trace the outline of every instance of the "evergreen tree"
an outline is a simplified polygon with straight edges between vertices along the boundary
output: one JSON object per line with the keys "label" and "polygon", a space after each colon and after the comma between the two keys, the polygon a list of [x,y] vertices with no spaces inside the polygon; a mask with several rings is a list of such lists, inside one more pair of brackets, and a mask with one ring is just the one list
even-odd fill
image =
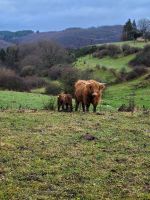
{"label": "evergreen tree", "polygon": [[137,27],[136,22],[134,19],[132,25],[134,31],[137,31]]}
{"label": "evergreen tree", "polygon": [[138,29],[137,28],[136,21],[134,19],[132,25],[133,31],[132,29],[133,37],[134,41],[135,40],[139,37],[140,37],[140,33]]}
{"label": "evergreen tree", "polygon": [[130,19],[126,22],[126,23],[123,28],[122,39],[122,40],[126,41],[127,40],[133,40],[134,38],[134,29],[136,28],[136,24],[134,21],[132,25],[132,23]]}

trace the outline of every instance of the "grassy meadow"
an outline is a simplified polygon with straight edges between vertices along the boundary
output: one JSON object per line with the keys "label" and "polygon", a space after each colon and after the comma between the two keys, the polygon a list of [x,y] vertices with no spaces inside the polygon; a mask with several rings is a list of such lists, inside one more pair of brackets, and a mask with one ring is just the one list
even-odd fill
{"label": "grassy meadow", "polygon": [[105,57],[101,59],[95,58],[91,55],[84,56],[80,58],[76,61],[74,65],[79,69],[83,70],[86,69],[92,69],[98,65],[102,67],[103,66],[107,67],[108,69],[110,68],[117,69],[115,70],[119,71],[123,68],[124,68],[128,71],[130,71],[131,70],[128,64],[130,60],[131,61],[135,56],[133,53],[133,55],[125,56],[120,56],[117,58]]}
{"label": "grassy meadow", "polygon": [[[128,105],[130,100],[130,99],[134,99],[136,107],[140,108],[141,109],[144,105],[148,110],[150,107],[150,85],[149,81],[145,80],[145,76],[142,77],[128,82],[124,82],[119,84],[115,84],[111,86],[107,86],[106,90],[104,91],[101,104],[98,105],[97,111],[117,111],[118,108],[123,104],[124,104]],[[54,109],[56,109],[56,97],[42,94],[44,90],[44,88],[34,90],[33,93],[20,92],[10,91],[0,91],[0,109],[4,110],[11,109],[35,109],[40,110],[49,109],[49,104]]]}
{"label": "grassy meadow", "polygon": [[[100,115],[93,114],[73,113],[63,113],[43,111],[34,112],[30,110],[25,112],[11,111],[0,112],[1,156],[0,178],[2,183],[0,187],[0,199],[4,200],[29,199],[35,200],[40,199],[44,200],[47,199],[78,199],[82,200],[108,199],[150,199],[149,187],[150,179],[149,169],[150,167],[149,145],[150,139],[150,117],[141,113],[136,113],[133,115],[130,113],[115,113],[105,112]],[[91,134],[97,138],[92,141],[85,140],[83,136],[87,133]]]}
{"label": "grassy meadow", "polygon": [[[0,91],[0,108],[3,109],[39,109],[37,110],[43,109],[46,104],[51,100],[49,99],[53,99],[53,97],[50,97],[46,95],[30,93],[23,92],[7,91]],[[36,91],[39,92],[41,92],[41,90]]]}

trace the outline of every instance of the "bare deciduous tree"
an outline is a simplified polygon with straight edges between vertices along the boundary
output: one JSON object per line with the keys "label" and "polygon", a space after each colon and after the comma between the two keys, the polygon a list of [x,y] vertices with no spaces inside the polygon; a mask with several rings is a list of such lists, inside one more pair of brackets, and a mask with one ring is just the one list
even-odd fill
{"label": "bare deciduous tree", "polygon": [[142,32],[143,38],[147,39],[146,38],[146,33],[150,32],[150,20],[145,18],[144,19],[140,19],[138,22],[138,29]]}

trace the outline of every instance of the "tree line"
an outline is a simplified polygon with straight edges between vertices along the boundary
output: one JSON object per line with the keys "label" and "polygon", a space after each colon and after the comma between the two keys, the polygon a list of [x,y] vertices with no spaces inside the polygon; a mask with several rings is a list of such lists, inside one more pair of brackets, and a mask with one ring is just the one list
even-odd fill
{"label": "tree line", "polygon": [[136,21],[134,20],[129,19],[125,24],[123,27],[122,38],[123,41],[131,40],[135,40],[139,37],[141,37],[146,40],[150,40],[150,20],[148,19],[140,19],[136,24]]}

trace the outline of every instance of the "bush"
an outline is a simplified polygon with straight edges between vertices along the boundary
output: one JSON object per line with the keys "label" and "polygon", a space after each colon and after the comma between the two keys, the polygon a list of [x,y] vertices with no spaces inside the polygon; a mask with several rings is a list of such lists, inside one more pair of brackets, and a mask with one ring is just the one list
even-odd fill
{"label": "bush", "polygon": [[68,67],[64,68],[61,78],[61,80],[64,86],[66,94],[67,93],[74,94],[74,86],[75,82],[79,79],[79,71],[75,68],[71,67]]}
{"label": "bush", "polygon": [[47,110],[55,111],[56,109],[56,102],[54,98],[51,98],[48,103],[44,104],[44,109]]}
{"label": "bush", "polygon": [[96,57],[100,59],[106,56],[115,57],[119,54],[123,53],[122,52],[121,48],[120,47],[116,45],[111,44],[109,45],[104,45],[100,46],[98,50],[94,53],[93,52],[93,57]]}
{"label": "bush", "polygon": [[126,56],[127,55],[133,54],[137,53],[141,51],[141,48],[137,47],[132,47],[126,44],[125,43],[122,47],[123,54]]}
{"label": "bush", "polygon": [[87,69],[82,71],[81,70],[80,79],[86,80],[94,78],[93,77],[93,71],[95,70],[91,69]]}
{"label": "bush", "polygon": [[98,46],[98,50],[100,51],[106,49],[107,49],[108,45],[107,44],[103,44],[103,45]]}
{"label": "bush", "polygon": [[100,59],[104,57],[109,55],[109,53],[107,49],[103,49],[103,50],[96,52],[93,54],[93,57],[96,57]]}
{"label": "bush", "polygon": [[20,75],[24,77],[28,76],[32,76],[36,74],[36,70],[35,66],[29,65],[25,66],[21,69]]}
{"label": "bush", "polygon": [[74,50],[74,53],[76,58],[90,54],[94,54],[92,53],[96,52],[96,50],[100,47],[94,46],[86,46],[88,47],[84,47],[79,49]]}
{"label": "bush", "polygon": [[141,76],[147,72],[147,70],[145,68],[141,66],[142,67],[137,67],[132,71],[127,74],[126,79],[127,80],[131,80]]}
{"label": "bush", "polygon": [[116,57],[117,55],[122,53],[122,52],[119,46],[111,44],[110,45],[109,44],[107,48],[108,50],[108,55],[111,57]]}
{"label": "bush", "polygon": [[142,51],[129,63],[133,66],[136,66],[143,65],[147,67],[150,67],[150,45],[146,45]]}
{"label": "bush", "polygon": [[63,89],[62,88],[61,84],[57,82],[52,82],[47,86],[45,92],[46,90],[46,94],[55,95],[57,95],[61,93]]}
{"label": "bush", "polygon": [[0,87],[4,89],[19,91],[29,91],[29,88],[25,80],[24,79],[24,78],[19,77],[14,71],[7,69],[3,68],[1,69],[0,70]]}
{"label": "bush", "polygon": [[34,76],[29,76],[31,77],[27,77],[24,79],[29,89],[31,89],[43,87],[47,85],[46,81],[41,78]]}
{"label": "bush", "polygon": [[61,66],[54,66],[51,68],[50,69],[48,72],[48,77],[53,80],[56,80],[60,78],[63,70]]}

